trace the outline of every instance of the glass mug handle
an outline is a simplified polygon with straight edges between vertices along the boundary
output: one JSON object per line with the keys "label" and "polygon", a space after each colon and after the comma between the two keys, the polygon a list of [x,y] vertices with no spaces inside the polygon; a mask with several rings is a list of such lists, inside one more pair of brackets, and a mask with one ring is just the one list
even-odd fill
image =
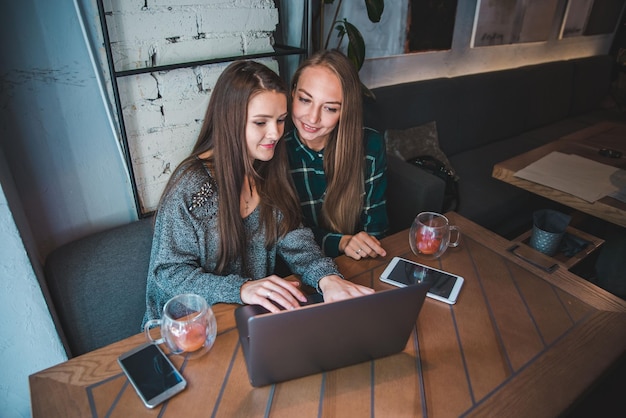
{"label": "glass mug handle", "polygon": [[151,319],[153,320],[148,320],[144,326],[144,332],[148,340],[149,340],[156,344],[160,344],[164,343],[164,339],[161,333],[161,338],[157,340],[153,339],[150,330],[153,327],[162,325],[161,324],[161,320],[159,319]]}
{"label": "glass mug handle", "polygon": [[[450,236],[450,240],[448,244],[449,247],[456,247],[458,246],[460,241],[461,235],[460,229],[456,226],[452,225],[449,226]],[[452,241],[452,233],[456,231],[456,240]]]}

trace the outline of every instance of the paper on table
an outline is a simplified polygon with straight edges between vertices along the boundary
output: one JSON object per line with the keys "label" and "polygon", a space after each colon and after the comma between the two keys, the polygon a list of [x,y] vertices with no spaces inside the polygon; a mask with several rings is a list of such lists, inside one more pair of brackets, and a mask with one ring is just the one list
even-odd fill
{"label": "paper on table", "polygon": [[515,173],[515,176],[571,194],[589,202],[593,202],[620,189],[611,183],[611,175],[618,171],[618,168],[597,162],[577,155],[553,152],[540,159]]}

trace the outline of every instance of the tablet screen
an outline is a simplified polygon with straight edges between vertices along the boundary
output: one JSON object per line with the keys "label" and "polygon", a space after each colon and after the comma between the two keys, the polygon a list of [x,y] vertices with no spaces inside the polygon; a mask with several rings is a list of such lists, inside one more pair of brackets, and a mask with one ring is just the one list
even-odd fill
{"label": "tablet screen", "polygon": [[430,293],[438,295],[448,299],[456,281],[456,276],[451,274],[429,268],[428,267],[399,260],[389,276],[389,279],[407,285],[421,283],[431,283]]}

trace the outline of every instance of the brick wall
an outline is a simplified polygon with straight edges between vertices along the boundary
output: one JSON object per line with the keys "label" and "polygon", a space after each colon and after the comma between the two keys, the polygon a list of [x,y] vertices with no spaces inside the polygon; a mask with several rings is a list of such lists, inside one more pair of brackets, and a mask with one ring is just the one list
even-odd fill
{"label": "brick wall", "polygon": [[[105,0],[104,4],[115,66],[117,71],[183,62],[267,52],[272,52],[272,37],[278,23],[278,12],[272,0]],[[213,86],[218,76],[229,63],[225,63],[122,77],[118,78],[118,82],[129,146],[142,212],[154,210],[172,170],[189,154],[198,134]],[[262,62],[278,72],[278,63],[271,59],[263,59]]]}

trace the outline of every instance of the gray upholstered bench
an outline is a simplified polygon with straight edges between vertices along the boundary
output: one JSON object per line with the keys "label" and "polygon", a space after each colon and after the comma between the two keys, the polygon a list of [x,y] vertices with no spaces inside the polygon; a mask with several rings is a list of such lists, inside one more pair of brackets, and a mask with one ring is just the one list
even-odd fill
{"label": "gray upholstered bench", "polygon": [[45,276],[52,303],[50,310],[57,318],[57,325],[59,333],[70,358],[96,349],[135,334],[139,332],[145,309],[145,293],[152,238],[152,218],[147,218],[125,225],[87,236],[57,248],[47,257],[45,265]]}

